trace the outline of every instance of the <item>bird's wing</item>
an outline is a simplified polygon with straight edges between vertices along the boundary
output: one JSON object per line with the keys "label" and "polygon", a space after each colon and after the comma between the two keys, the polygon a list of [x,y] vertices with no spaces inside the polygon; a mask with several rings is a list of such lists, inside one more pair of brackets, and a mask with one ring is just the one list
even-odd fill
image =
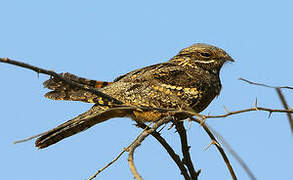
{"label": "bird's wing", "polygon": [[143,106],[147,106],[159,108],[179,108],[186,107],[192,104],[196,103],[200,93],[198,86],[198,81],[193,69],[192,71],[189,67],[183,67],[176,64],[167,62],[168,63],[162,63],[150,66],[130,72],[120,78],[116,79],[114,83],[102,89],[104,93],[105,93],[123,102],[128,105]]}

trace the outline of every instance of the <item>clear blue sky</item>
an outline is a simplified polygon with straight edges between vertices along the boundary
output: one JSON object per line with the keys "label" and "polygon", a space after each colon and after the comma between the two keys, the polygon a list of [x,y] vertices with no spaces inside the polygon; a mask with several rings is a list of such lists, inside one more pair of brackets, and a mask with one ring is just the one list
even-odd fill
{"label": "clear blue sky", "polygon": [[[276,108],[282,108],[278,97],[273,89],[252,86],[238,80],[239,77],[274,85],[293,85],[292,75],[293,29],[292,19],[293,15],[292,2],[283,0],[277,1],[229,1],[225,0],[217,1],[127,1],[72,1],[65,0],[37,1],[25,0],[0,1],[1,12],[0,57],[8,57],[59,72],[69,72],[93,79],[109,81],[122,74],[141,67],[165,61],[173,56],[181,49],[197,42],[209,43],[223,48],[235,58],[235,64],[226,64],[221,73],[223,89],[220,95],[203,113],[220,114],[225,113],[224,105],[231,111],[251,107],[257,97],[260,106]],[[36,150],[33,141],[15,145],[12,142],[50,129],[89,109],[91,105],[85,103],[52,101],[44,98],[43,94],[48,91],[42,87],[42,82],[49,77],[42,74],[39,78],[31,71],[0,63],[1,98],[0,165],[2,179],[44,180],[59,179],[84,180],[91,176],[95,171],[110,161],[139,134],[141,130],[133,126],[134,122],[126,118],[110,120],[43,150]],[[282,114],[273,114],[269,120],[266,112],[253,112],[222,119],[212,119],[206,122],[220,132],[245,161],[259,179],[292,179],[293,139],[286,116]],[[195,167],[202,170],[199,180],[224,179],[231,179],[226,166],[215,147],[204,150],[211,141],[199,125],[193,123],[188,134],[192,157]],[[149,136],[136,151],[135,160],[138,169],[145,179],[183,179],[179,171],[164,150],[153,138]],[[132,179],[127,162],[127,154],[124,154],[115,164],[100,174],[99,179],[105,180],[118,179]],[[178,135],[173,130],[164,130],[162,134],[179,153]],[[249,178],[232,156],[228,155],[239,179]],[[289,104],[293,103],[292,91],[284,91]]]}

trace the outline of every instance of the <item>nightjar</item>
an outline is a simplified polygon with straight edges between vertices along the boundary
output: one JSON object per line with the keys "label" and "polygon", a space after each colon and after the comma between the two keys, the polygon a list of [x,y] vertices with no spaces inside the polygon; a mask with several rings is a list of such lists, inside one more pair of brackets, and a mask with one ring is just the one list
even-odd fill
{"label": "nightjar", "polygon": [[[90,80],[67,73],[62,74],[65,78],[87,86],[93,87],[123,103],[122,105],[139,107],[166,108],[189,110],[199,113],[204,110],[220,92],[221,88],[221,83],[219,75],[222,65],[228,61],[234,61],[225,51],[217,47],[206,44],[195,44],[191,46],[181,50],[178,54],[166,62],[153,65],[132,71],[115,79],[113,82],[109,82]],[[52,91],[47,93],[45,97],[55,100],[64,100],[79,101],[96,104],[91,109],[73,119],[66,122],[49,131],[42,134],[35,143],[38,148],[44,148],[56,143],[65,138],[73,135],[114,117],[129,117],[140,122],[154,122],[167,115],[156,110],[136,111],[117,110],[116,106],[121,106],[88,91],[73,87],[65,83],[54,78],[52,78],[44,82],[44,86]]]}

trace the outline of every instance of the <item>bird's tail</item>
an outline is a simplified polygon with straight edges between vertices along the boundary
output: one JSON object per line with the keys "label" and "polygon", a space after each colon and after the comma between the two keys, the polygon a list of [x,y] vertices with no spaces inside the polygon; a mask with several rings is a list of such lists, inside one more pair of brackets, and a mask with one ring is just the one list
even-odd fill
{"label": "bird's tail", "polygon": [[[45,97],[50,99],[57,100],[61,100],[80,101],[90,103],[94,103],[93,99],[97,98],[97,96],[96,95],[84,90],[80,89],[76,87],[73,87],[57,79],[53,78],[51,78],[43,83],[44,87],[53,90],[45,94]],[[62,73],[63,77],[67,79],[90,87],[97,88],[102,88],[110,84],[112,84],[112,82],[99,81],[86,79],[86,78],[79,77],[75,75],[68,73]]]}
{"label": "bird's tail", "polygon": [[35,143],[36,147],[41,148],[39,149],[45,148],[62,140],[63,139],[78,133],[87,129],[95,125],[95,124],[103,122],[111,118],[118,117],[122,117],[126,116],[131,112],[124,110],[120,110],[116,108],[112,108],[97,106],[93,106],[90,110],[80,115],[75,118],[64,123],[60,125],[55,128],[44,133],[37,139]]}

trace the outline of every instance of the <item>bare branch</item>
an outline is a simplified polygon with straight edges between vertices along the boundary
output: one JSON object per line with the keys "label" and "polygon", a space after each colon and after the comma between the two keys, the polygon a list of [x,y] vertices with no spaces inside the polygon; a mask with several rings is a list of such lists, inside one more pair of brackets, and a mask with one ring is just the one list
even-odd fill
{"label": "bare branch", "polygon": [[45,134],[45,132],[43,133],[39,133],[41,134],[34,135],[30,137],[20,140],[15,141],[12,143],[16,144],[25,142],[33,139],[43,135],[44,134]]}
{"label": "bare branch", "polygon": [[208,126],[204,123],[202,123],[202,121],[198,119],[192,118],[193,117],[189,118],[193,121],[194,121],[200,124],[204,129],[209,136],[212,141],[217,142],[212,144],[215,144],[217,148],[225,162],[227,167],[229,170],[230,174],[233,179],[233,180],[237,180],[237,179],[236,175],[230,163],[228,158],[223,149],[219,144],[212,132],[209,130]]}
{"label": "bare branch", "polygon": [[[274,88],[276,91],[282,103],[284,108],[287,110],[291,110],[288,105],[286,100],[281,90],[282,89],[293,89],[293,87],[287,86],[272,86],[260,83],[253,82],[245,79],[244,78],[240,78],[238,79],[246,82],[250,84],[266,87],[270,88]],[[291,115],[291,112],[287,112],[287,115],[289,122],[291,130],[292,134],[293,132],[293,119]],[[269,116],[270,118],[271,113],[271,111]]]}
{"label": "bare branch", "polygon": [[94,180],[92,179],[96,178],[96,176],[111,165],[119,159],[127,150],[127,148],[124,148],[124,150],[118,154],[119,155],[115,158],[105,166],[97,171],[93,176],[88,179],[89,180]]}
{"label": "bare branch", "polygon": [[[248,108],[246,109],[234,111],[229,111],[228,113],[220,115],[204,115],[190,111],[179,110],[169,109],[160,108],[144,107],[139,107],[122,105],[118,106],[117,104],[117,107],[113,107],[106,111],[111,111],[118,110],[123,111],[123,110],[127,111],[142,110],[146,110],[146,111],[150,110],[154,110],[162,112],[168,113],[168,112],[175,116],[178,115],[184,115],[188,117],[196,116],[200,118],[201,119],[201,123],[204,123],[207,119],[218,118],[222,118],[227,117],[233,115],[239,114],[247,112],[258,111],[265,111],[271,113],[268,115],[270,115],[274,112],[284,113],[288,113],[292,114],[293,113],[293,109],[273,109],[261,107]],[[22,140],[15,141],[14,143],[21,143],[35,138],[38,137],[44,133],[40,133],[42,134],[35,135],[31,137],[26,138]]]}
{"label": "bare branch", "polygon": [[183,155],[183,162],[187,167],[190,175],[192,179],[193,180],[197,180],[199,175],[200,171],[196,172],[193,165],[190,155],[189,151],[190,147],[191,146],[188,146],[186,131],[182,121],[177,122],[179,121],[174,120],[175,127],[180,137],[181,143],[181,147]]}
{"label": "bare branch", "polygon": [[134,163],[134,153],[135,149],[139,146],[146,137],[153,132],[159,127],[163,124],[168,122],[171,121],[171,117],[169,116],[161,119],[157,122],[155,122],[151,128],[143,130],[143,132],[141,134],[137,139],[129,148],[128,160],[131,171],[135,178],[139,180],[142,180],[142,178],[140,174],[138,172]]}
{"label": "bare branch", "polygon": [[249,108],[241,110],[233,111],[230,112],[225,114],[219,115],[212,115],[204,116],[206,119],[211,118],[222,118],[237,114],[248,112],[257,111],[265,111],[271,113],[275,112],[284,113],[291,113],[292,115],[293,111],[292,109],[274,109],[262,107],[252,107],[254,108]]}
{"label": "bare branch", "polygon": [[[280,88],[275,88],[280,99],[282,103],[284,108],[288,110],[290,110],[290,109],[286,100]],[[288,120],[291,128],[291,132],[293,133],[293,119],[291,115],[291,113],[287,113]]]}
{"label": "bare branch", "polygon": [[236,159],[246,172],[250,178],[252,180],[256,180],[256,178],[252,172],[249,168],[247,164],[244,161],[233,149],[221,134],[216,131],[206,124],[210,130],[219,140],[223,145],[224,147],[228,149],[229,153]]}
{"label": "bare branch", "polygon": [[93,176],[88,179],[88,180],[92,180],[93,179],[100,173],[111,165],[121,157],[123,153],[124,153],[129,150],[129,149],[139,138],[144,132],[144,131],[150,127],[146,126],[144,129],[135,139],[129,146],[128,145],[126,149],[125,147],[121,153],[120,151],[120,154],[109,163],[105,166],[97,171]]}
{"label": "bare branch", "polygon": [[46,74],[54,77],[57,79],[62,81],[68,84],[90,92],[97,95],[98,96],[105,98],[116,104],[122,104],[122,102],[108,95],[101,92],[95,88],[93,88],[89,86],[83,85],[67,79],[65,78],[61,75],[53,71],[48,70],[44,69],[34,66],[21,62],[13,60],[6,58],[0,58],[0,62],[6,63],[14,65],[28,69],[32,70],[38,73]]}
{"label": "bare branch", "polygon": [[[185,180],[189,180],[192,178],[190,178],[188,173],[184,165],[179,156],[179,155],[176,154],[172,148],[162,136],[156,131],[154,131],[150,134],[157,139],[157,140],[165,149],[176,164],[180,170],[182,175],[183,175]],[[138,123],[137,126],[143,128],[143,129],[148,127],[146,125],[142,123]]]}
{"label": "bare branch", "polygon": [[243,78],[239,78],[239,80],[241,80],[250,84],[254,85],[261,86],[269,88],[273,88],[288,89],[293,89],[293,87],[287,86],[272,86],[261,83],[258,83],[247,80]]}

